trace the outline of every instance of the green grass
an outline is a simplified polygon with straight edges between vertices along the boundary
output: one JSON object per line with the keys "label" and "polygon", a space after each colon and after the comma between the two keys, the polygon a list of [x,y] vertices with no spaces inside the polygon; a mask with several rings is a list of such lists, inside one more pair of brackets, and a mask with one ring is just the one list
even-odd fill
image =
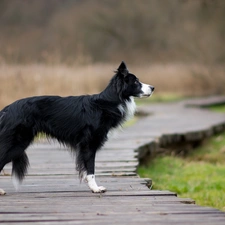
{"label": "green grass", "polygon": [[150,177],[153,181],[153,189],[165,190],[169,190],[177,193],[179,197],[186,197],[194,199],[198,205],[209,206],[225,211],[225,133],[224,133],[211,138],[200,147],[193,150],[192,154],[184,158],[173,156],[165,156],[157,157],[150,162],[147,166],[139,166],[138,172],[141,177]]}
{"label": "green grass", "polygon": [[218,105],[210,106],[207,108],[215,112],[217,112],[224,113],[225,111],[225,104],[221,104],[223,105]]}

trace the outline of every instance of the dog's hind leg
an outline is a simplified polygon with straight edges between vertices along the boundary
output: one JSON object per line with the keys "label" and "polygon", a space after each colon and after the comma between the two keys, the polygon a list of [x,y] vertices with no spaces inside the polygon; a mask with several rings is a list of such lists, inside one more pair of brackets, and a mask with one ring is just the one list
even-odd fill
{"label": "dog's hind leg", "polygon": [[[7,162],[4,158],[2,153],[1,152],[0,163],[0,175],[3,175],[4,177],[4,173],[3,169],[4,167],[7,163]],[[0,187],[0,196],[3,195],[5,195],[7,193],[2,189]]]}
{"label": "dog's hind leg", "polygon": [[0,172],[6,164],[10,162],[12,162],[12,180],[14,185],[17,190],[19,186],[27,172],[27,170],[29,163],[28,158],[25,152],[26,148],[29,146],[33,139],[33,137],[19,135],[15,137],[15,136],[12,135],[13,138],[8,138],[9,141],[4,144],[2,150],[2,154],[0,158]]}
{"label": "dog's hind leg", "polygon": [[0,165],[0,171],[1,173],[4,167],[7,163],[12,162],[12,177],[13,185],[14,185],[16,189],[18,189],[20,184],[21,184],[23,179],[27,172],[27,169],[29,165],[29,161],[24,149],[20,149],[16,148],[18,149],[14,149],[14,155],[12,155],[12,158],[6,157],[11,154],[9,154],[5,156],[4,160],[1,160]]}
{"label": "dog's hind leg", "polygon": [[11,174],[5,172],[4,169],[2,169],[1,174],[4,176],[10,176]]}
{"label": "dog's hind leg", "polygon": [[[0,163],[0,173],[3,173],[2,175],[4,176],[3,169],[5,165],[5,163],[1,162]],[[0,187],[0,195],[4,195],[7,193],[2,189]]]}

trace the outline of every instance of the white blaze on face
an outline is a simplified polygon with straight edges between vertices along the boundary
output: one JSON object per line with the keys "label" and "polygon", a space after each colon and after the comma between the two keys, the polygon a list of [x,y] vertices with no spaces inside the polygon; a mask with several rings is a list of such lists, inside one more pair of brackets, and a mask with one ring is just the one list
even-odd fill
{"label": "white blaze on face", "polygon": [[147,97],[151,96],[152,92],[153,94],[154,88],[154,87],[147,84],[141,83],[142,87],[141,89],[143,93],[139,96],[142,97]]}

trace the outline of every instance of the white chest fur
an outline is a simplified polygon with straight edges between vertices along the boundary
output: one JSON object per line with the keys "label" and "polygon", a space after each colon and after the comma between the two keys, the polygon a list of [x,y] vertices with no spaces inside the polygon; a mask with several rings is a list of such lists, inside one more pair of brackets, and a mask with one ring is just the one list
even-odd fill
{"label": "white chest fur", "polygon": [[133,97],[130,97],[130,101],[126,101],[125,104],[126,105],[119,105],[118,108],[124,117],[125,118],[124,120],[126,121],[130,119],[134,114],[136,109],[136,105]]}
{"label": "white chest fur", "polygon": [[[125,104],[122,104],[118,106],[118,108],[124,118],[122,122],[124,122],[128,120],[132,117],[133,117],[134,114],[136,109],[136,105],[134,101],[134,98],[132,97],[130,97],[130,101],[126,101]],[[121,128],[121,124],[118,124],[118,127],[114,128],[111,129],[108,134],[108,138],[112,137],[113,136],[117,135],[117,132],[116,132],[119,127]]]}

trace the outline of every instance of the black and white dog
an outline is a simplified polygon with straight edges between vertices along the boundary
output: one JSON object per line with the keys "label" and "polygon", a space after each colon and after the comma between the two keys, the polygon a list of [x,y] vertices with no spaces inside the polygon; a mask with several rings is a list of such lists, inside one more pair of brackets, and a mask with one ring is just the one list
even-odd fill
{"label": "black and white dog", "polygon": [[139,82],[137,77],[129,72],[124,62],[122,62],[105,90],[98,94],[90,95],[62,97],[56,96],[41,96],[25,98],[17,101],[5,107],[0,113],[0,172],[7,163],[12,162],[12,177],[21,183],[27,171],[29,163],[25,150],[32,142],[38,133],[45,133],[47,136],[55,138],[60,142],[70,147],[73,152],[76,152],[76,168],[79,172],[80,178],[85,180],[92,191],[96,193],[105,192],[107,188],[96,185],[95,178],[95,159],[96,151],[100,149],[107,140],[107,135],[111,129],[116,128],[133,115],[135,111],[135,103],[133,97],[149,97],[153,92],[155,87]]}

